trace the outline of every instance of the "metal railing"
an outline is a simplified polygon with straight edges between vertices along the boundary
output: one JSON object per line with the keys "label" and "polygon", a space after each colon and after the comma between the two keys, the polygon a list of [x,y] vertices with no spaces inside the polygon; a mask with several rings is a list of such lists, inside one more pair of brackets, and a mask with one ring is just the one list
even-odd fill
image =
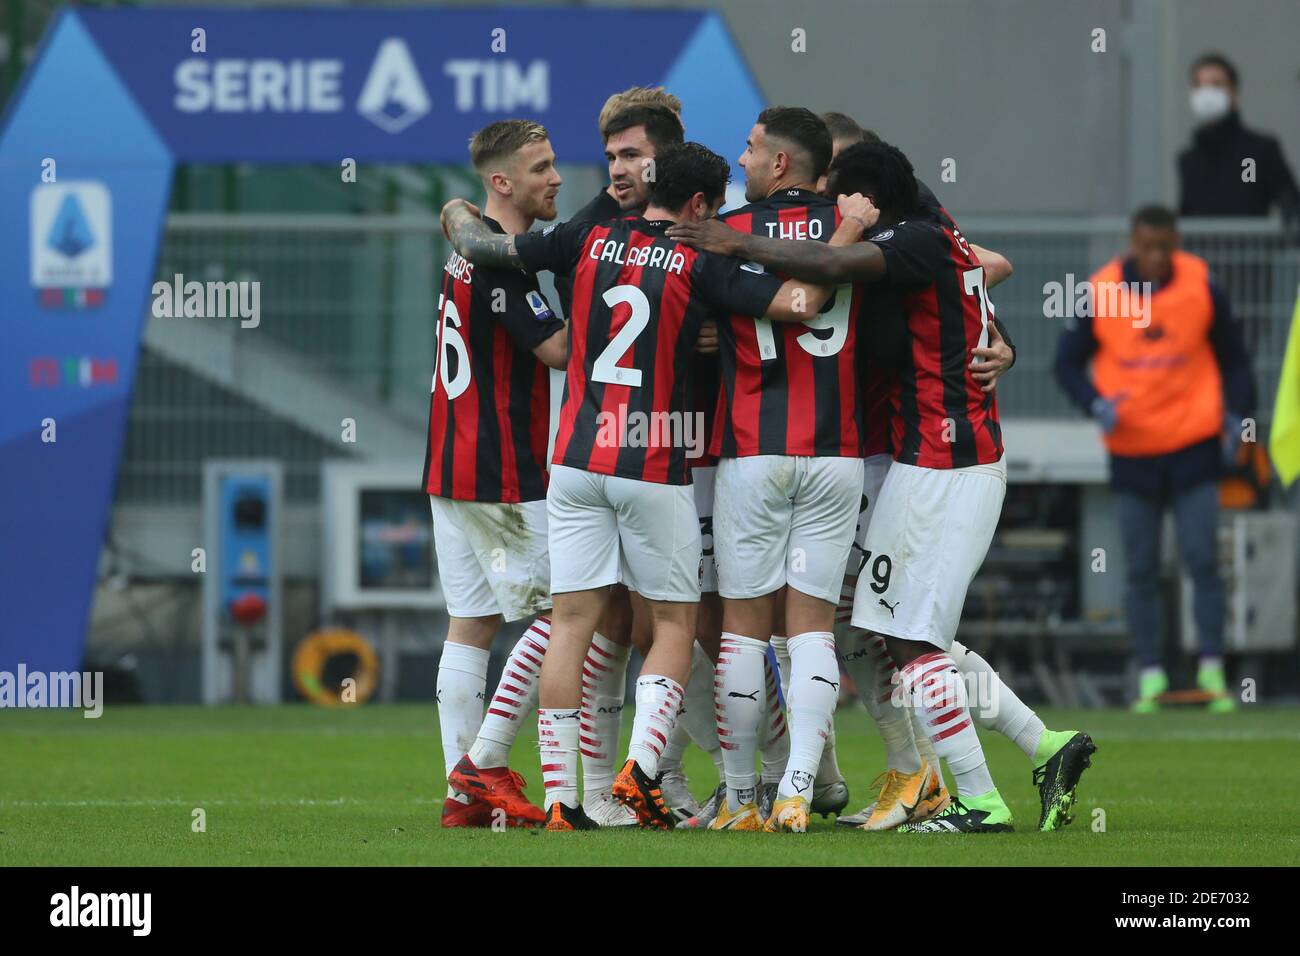
{"label": "metal railing", "polygon": [[[348,446],[321,436],[320,423],[297,420],[268,409],[264,394],[302,374],[412,428],[424,428],[433,355],[436,284],[447,249],[436,220],[428,216],[174,214],[167,221],[157,274],[159,280],[259,282],[260,313],[256,327],[241,327],[240,318],[149,318],[130,414],[126,447],[117,490],[119,502],[198,501],[202,461],[210,456],[280,456],[286,463],[286,497],[312,500],[318,493],[320,461],[349,453]],[[282,356],[283,377],[267,373],[234,387],[192,361],[182,364],[158,345],[162,322],[172,338],[189,323],[190,335],[230,347],[229,361],[239,362],[240,350],[257,350]]]}
{"label": "metal railing", "polygon": [[[182,214],[169,218],[160,257],[158,279],[256,280],[261,283],[261,317],[257,328],[240,329],[238,319],[150,319],[150,323],[200,323],[205,335],[219,328],[243,349],[261,348],[292,357],[294,374],[308,373],[410,428],[423,430],[433,355],[435,301],[446,246],[435,219],[424,216],[366,216]],[[262,377],[236,388],[149,346],[148,335],[137,378],[117,496],[125,502],[198,502],[202,460],[215,456],[284,458],[288,499],[315,499],[320,461],[350,451],[304,422],[267,410],[266,390],[285,383]],[[1044,314],[1045,283],[1081,282],[1127,245],[1128,224],[1122,220],[1043,219],[974,219],[961,223],[966,236],[1008,256],[1016,268],[1012,279],[992,292],[999,316],[1010,326],[1018,347],[1018,367],[999,384],[1000,408],[1005,417],[1052,418],[1077,416],[1055,383],[1051,367],[1061,322]],[[1183,246],[1206,258],[1245,325],[1261,400],[1257,415],[1262,427],[1268,423],[1300,276],[1300,253],[1275,222],[1223,220],[1182,223]]]}
{"label": "metal railing", "polygon": [[[1101,266],[1127,248],[1129,229],[1126,219],[1045,218],[1041,219],[974,219],[961,223],[963,233],[976,243],[1001,252],[1013,262],[1014,277],[990,293],[999,317],[1009,326],[1017,346],[1017,368],[998,383],[999,408],[1002,416],[1036,418],[1079,415],[1056,384],[1051,368],[1062,321],[1045,313],[1047,283],[1083,283]],[[1272,220],[1188,220],[1179,223],[1183,248],[1207,260],[1213,278],[1224,288],[1235,315],[1243,321],[1247,347],[1253,360],[1260,405],[1255,414],[1262,427],[1271,419],[1272,406],[1300,278],[1300,244]]]}

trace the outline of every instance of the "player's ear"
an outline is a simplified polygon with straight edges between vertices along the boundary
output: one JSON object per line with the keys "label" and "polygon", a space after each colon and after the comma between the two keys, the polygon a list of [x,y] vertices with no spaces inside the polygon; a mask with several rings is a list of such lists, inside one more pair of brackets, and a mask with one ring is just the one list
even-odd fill
{"label": "player's ear", "polygon": [[495,171],[491,174],[490,181],[491,188],[503,196],[510,196],[513,192],[513,188],[507,175],[500,171]]}
{"label": "player's ear", "polygon": [[780,177],[784,175],[788,172],[791,165],[791,159],[790,154],[782,150],[778,150],[774,155],[773,159],[774,173],[776,177]]}
{"label": "player's ear", "polygon": [[709,217],[709,205],[704,193],[702,191],[694,194],[691,198],[689,204],[692,219],[698,221]]}

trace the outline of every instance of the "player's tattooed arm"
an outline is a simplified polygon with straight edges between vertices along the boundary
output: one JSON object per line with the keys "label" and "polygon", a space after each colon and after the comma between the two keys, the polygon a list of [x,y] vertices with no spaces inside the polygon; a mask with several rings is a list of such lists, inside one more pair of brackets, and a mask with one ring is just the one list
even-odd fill
{"label": "player's tattooed arm", "polygon": [[495,233],[481,220],[478,208],[463,200],[450,200],[443,208],[441,218],[445,234],[457,252],[466,259],[477,265],[499,268],[523,268],[523,264],[515,249],[515,236]]}

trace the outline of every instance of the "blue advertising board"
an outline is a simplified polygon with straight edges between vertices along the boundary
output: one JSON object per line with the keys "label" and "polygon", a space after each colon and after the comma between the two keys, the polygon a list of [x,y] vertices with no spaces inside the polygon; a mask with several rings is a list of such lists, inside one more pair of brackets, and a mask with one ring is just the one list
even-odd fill
{"label": "blue advertising board", "polygon": [[58,15],[6,112],[0,135],[0,534],[0,671],[79,669],[101,546],[107,526],[137,357],[176,162],[373,162],[464,163],[468,137],[488,121],[522,115],[546,124],[561,162],[602,162],[603,154],[594,119],[608,94],[633,85],[663,85],[683,99],[688,136],[734,158],[764,101],[719,16],[701,12],[530,8],[382,10],[72,9]]}

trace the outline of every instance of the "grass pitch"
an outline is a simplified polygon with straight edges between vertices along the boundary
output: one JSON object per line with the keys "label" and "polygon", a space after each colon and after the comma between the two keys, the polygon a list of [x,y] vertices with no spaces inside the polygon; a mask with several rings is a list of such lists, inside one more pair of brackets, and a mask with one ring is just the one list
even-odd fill
{"label": "grass pitch", "polygon": [[[1100,747],[1082,783],[1073,826],[1052,835],[1034,831],[1039,809],[1028,760],[1006,740],[983,733],[994,776],[1015,815],[1019,833],[973,837],[860,833],[816,818],[807,835],[632,831],[553,835],[534,831],[441,831],[437,824],[444,791],[434,706],[370,706],[344,712],[289,705],[254,709],[108,707],[98,721],[61,711],[0,711],[0,865],[832,865],[1293,865],[1300,861],[1300,711],[1253,708],[1223,717],[1188,711],[1141,718],[1118,712],[1043,712],[1049,727],[1085,729]],[[864,712],[850,709],[838,714],[838,753],[857,810],[870,799],[869,784],[883,766],[883,750]],[[532,799],[541,799],[534,727],[515,744],[514,765],[528,777]],[[692,747],[686,765],[698,797],[717,784],[711,762]],[[206,833],[192,830],[195,809],[204,810]]]}

